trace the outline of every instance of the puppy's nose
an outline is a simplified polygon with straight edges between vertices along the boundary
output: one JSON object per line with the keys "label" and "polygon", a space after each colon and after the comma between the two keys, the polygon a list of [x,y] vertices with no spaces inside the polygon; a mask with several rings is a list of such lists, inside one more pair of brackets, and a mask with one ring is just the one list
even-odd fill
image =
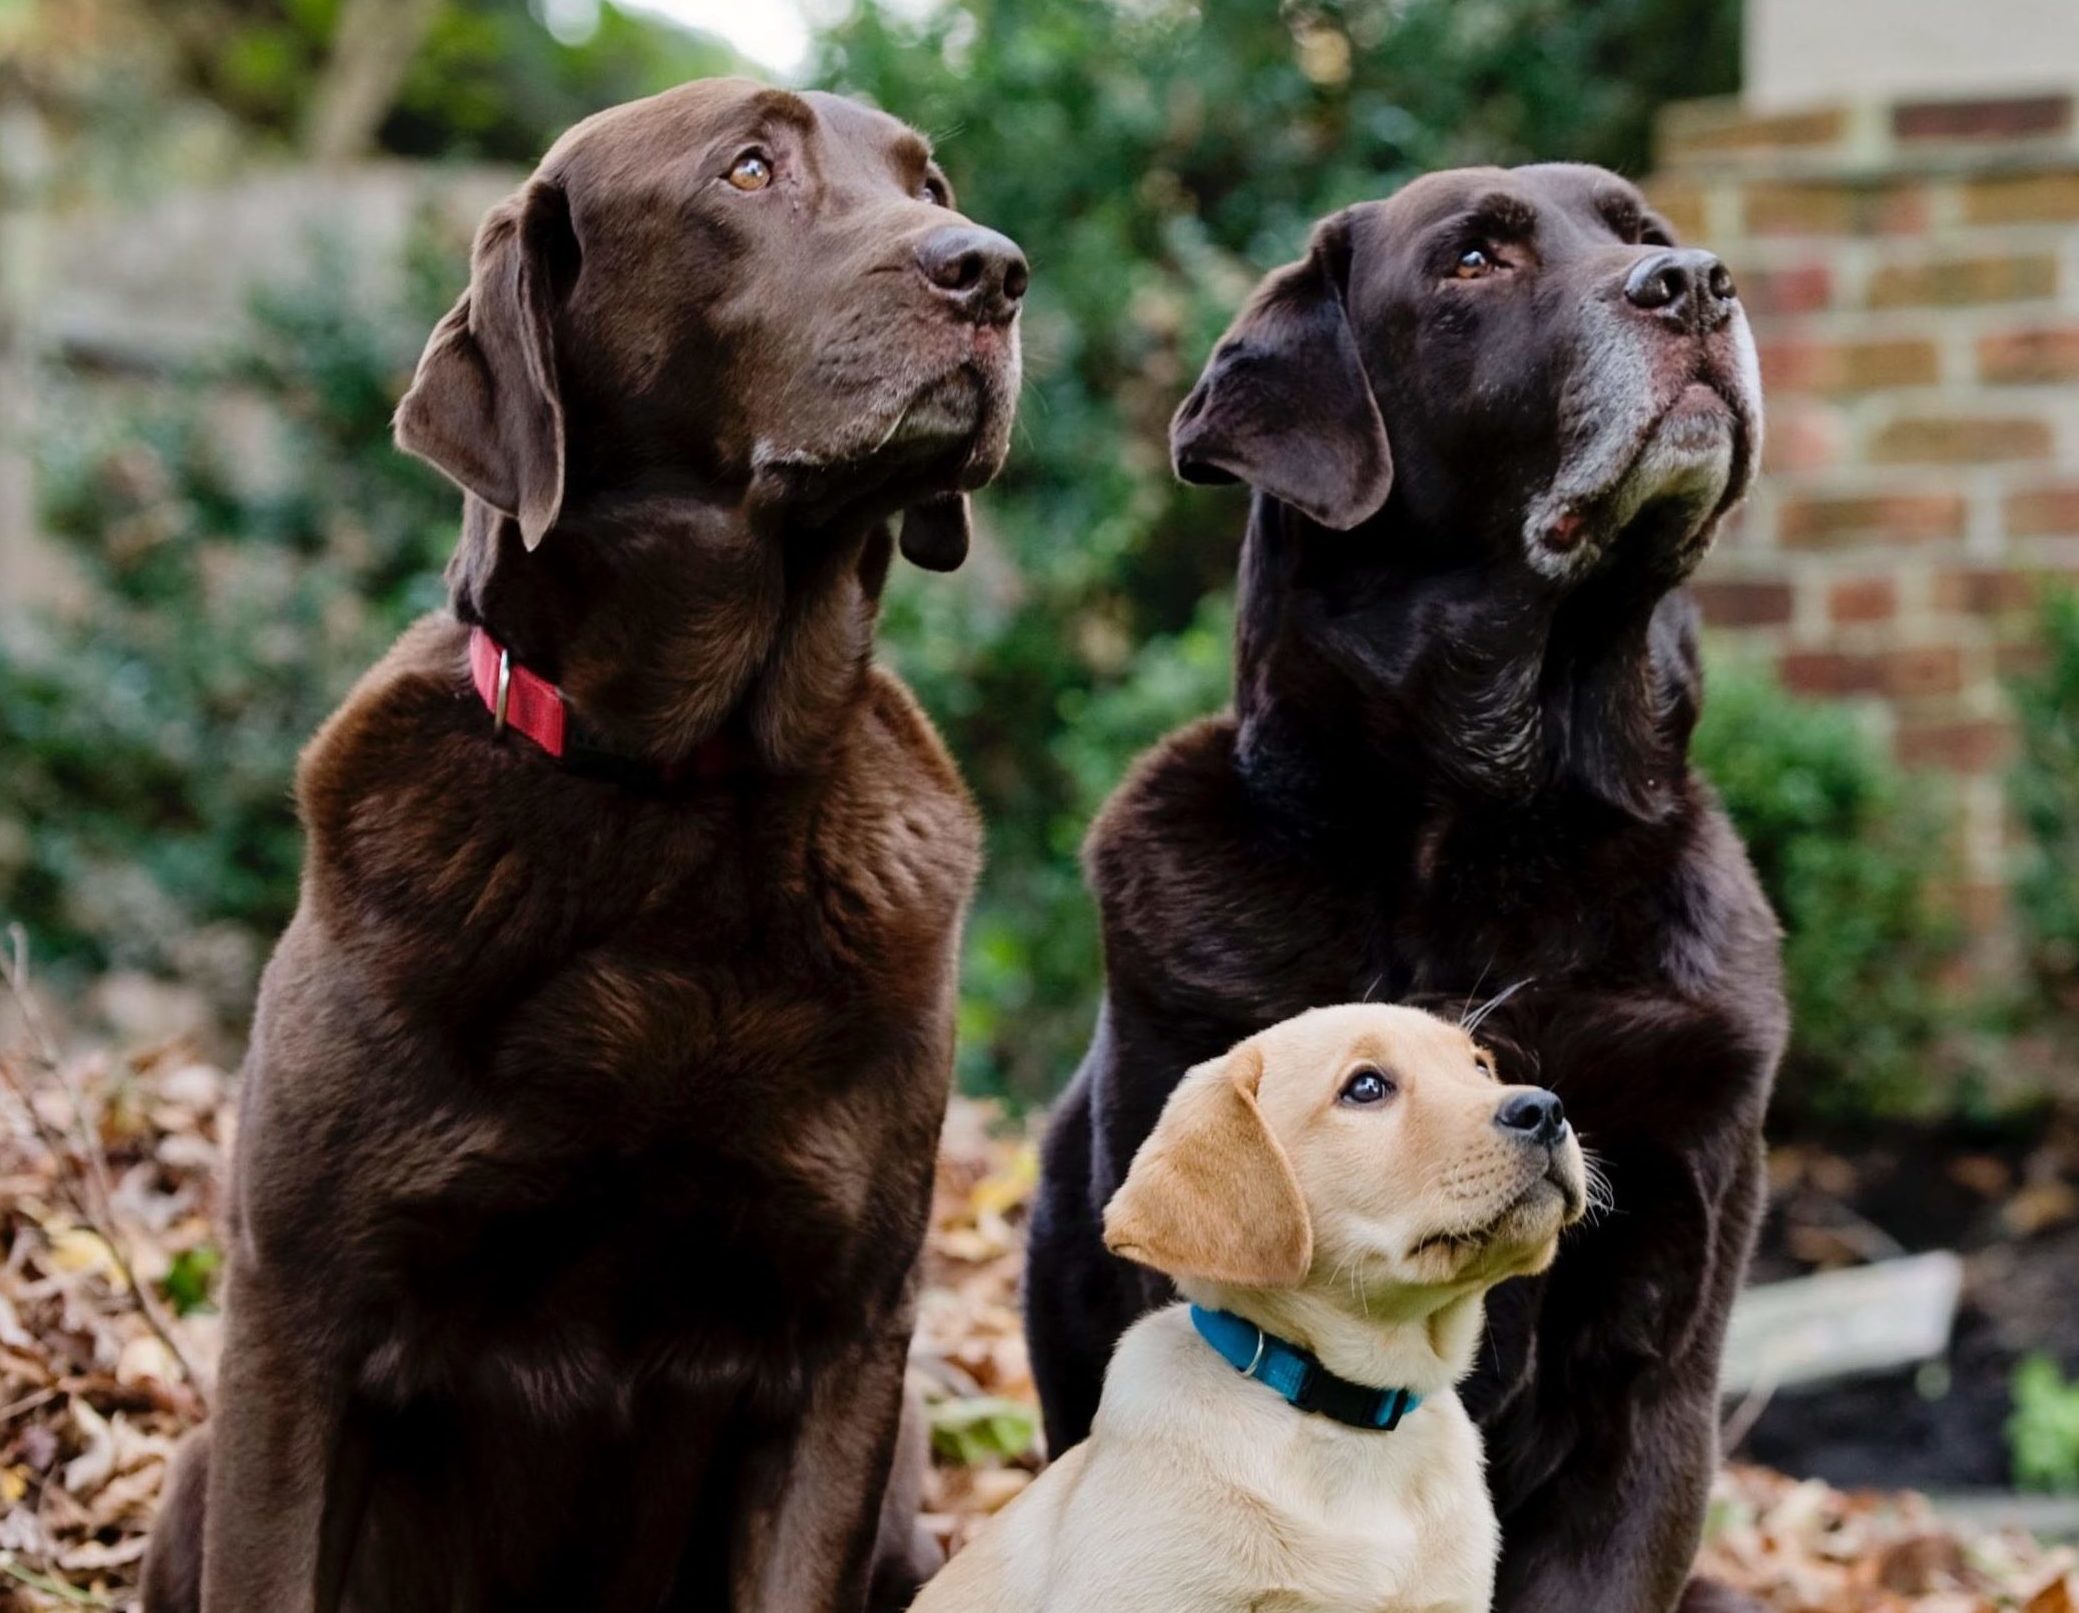
{"label": "puppy's nose", "polygon": [[1007,323],[1016,313],[1029,283],[1029,267],[1020,247],[1003,235],[974,224],[940,227],[925,238],[916,251],[918,267],[934,290],[965,316],[980,324]]}
{"label": "puppy's nose", "polygon": [[1562,1138],[1567,1128],[1564,1108],[1558,1096],[1548,1090],[1532,1088],[1517,1092],[1504,1099],[1495,1116],[1495,1123],[1503,1130],[1535,1144],[1550,1146]]}
{"label": "puppy's nose", "polygon": [[1648,254],[1629,269],[1623,284],[1625,299],[1633,306],[1675,327],[1694,332],[1711,331],[1724,323],[1736,305],[1738,293],[1730,272],[1719,258],[1709,252],[1695,249],[1670,249]]}

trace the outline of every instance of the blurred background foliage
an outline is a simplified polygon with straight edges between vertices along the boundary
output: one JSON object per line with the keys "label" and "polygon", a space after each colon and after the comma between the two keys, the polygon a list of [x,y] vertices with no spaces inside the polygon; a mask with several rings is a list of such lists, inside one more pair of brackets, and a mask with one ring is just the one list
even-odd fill
{"label": "blurred background foliage", "polygon": [[[1232,571],[1244,510],[1239,495],[1179,488],[1166,470],[1165,423],[1202,355],[1259,273],[1296,253],[1312,218],[1438,164],[1569,156],[1642,172],[1655,106],[1735,86],[1737,0],[1372,0],[1274,5],[1263,0],[863,0],[819,32],[813,79],[887,104],[933,133],[968,211],[1021,237],[1036,271],[1026,324],[1028,386],[1010,469],[979,502],[985,541],[956,579],[901,576],[889,604],[887,647],[943,726],[987,812],[992,842],[964,972],[962,1078],[971,1088],[1043,1099],[1070,1073],[1090,1027],[1100,958],[1075,854],[1091,815],[1138,749],[1228,696]],[[296,747],[407,617],[437,601],[458,503],[450,490],[388,447],[387,414],[429,325],[462,282],[464,243],[428,224],[394,296],[374,300],[322,249],[303,281],[266,297],[243,334],[179,377],[46,410],[43,520],[76,560],[90,604],[5,639],[0,668],[0,908],[82,973],[115,965],[197,978],[242,1012],[256,960],[292,905],[298,844],[285,793]],[[203,0],[135,14],[156,36],[142,93],[209,110],[257,150],[526,161],[588,108],[728,65],[723,47],[608,4],[533,10],[515,0]],[[1786,923],[1799,1037],[1784,1089],[1790,1110],[1815,1117],[1925,1108],[1966,1014],[1945,992],[1951,938],[1927,901],[1928,807],[1852,716],[1797,704],[1741,668],[1720,668],[1700,743]],[[2079,629],[2040,689],[2037,921],[2043,980],[2070,983],[2079,951],[2079,899],[2070,883],[2079,780],[2068,723],[2079,698]],[[387,8],[394,36],[360,70],[383,94],[327,82],[351,12]],[[243,474],[225,397],[268,421],[270,478]],[[109,85],[74,75],[51,115],[75,120]]]}

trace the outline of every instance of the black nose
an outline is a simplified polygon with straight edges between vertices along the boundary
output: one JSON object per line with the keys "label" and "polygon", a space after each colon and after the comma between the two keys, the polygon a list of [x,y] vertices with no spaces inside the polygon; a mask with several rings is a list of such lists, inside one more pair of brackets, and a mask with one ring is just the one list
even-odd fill
{"label": "black nose", "polygon": [[1714,330],[1728,318],[1739,296],[1730,272],[1716,255],[1697,249],[1671,249],[1651,253],[1635,262],[1624,279],[1624,295],[1630,304],[1678,327],[1694,331]]}
{"label": "black nose", "polygon": [[1503,1101],[1495,1116],[1495,1123],[1503,1129],[1533,1143],[1549,1146],[1557,1142],[1565,1133],[1567,1126],[1563,1104],[1556,1094],[1544,1089],[1528,1089],[1513,1094]]}
{"label": "black nose", "polygon": [[979,226],[965,224],[940,228],[926,237],[917,250],[918,267],[935,290],[976,323],[1006,323],[1015,315],[1029,283],[1029,268],[1022,250],[1006,236]]}

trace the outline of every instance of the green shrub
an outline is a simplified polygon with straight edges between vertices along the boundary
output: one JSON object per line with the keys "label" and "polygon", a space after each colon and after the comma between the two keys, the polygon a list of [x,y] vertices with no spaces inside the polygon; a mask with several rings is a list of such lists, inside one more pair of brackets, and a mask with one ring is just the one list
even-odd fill
{"label": "green shrub", "polygon": [[263,302],[238,349],[114,411],[84,395],[57,409],[40,466],[46,528],[64,542],[90,594],[85,610],[24,625],[0,646],[0,914],[28,923],[43,955],[76,968],[135,967],[196,978],[242,1015],[256,957],[292,910],[301,849],[288,794],[297,748],[407,619],[443,597],[439,576],[457,522],[457,496],[437,476],[391,449],[386,421],[426,330],[453,293],[458,243],[417,248],[402,307],[362,307],[344,257],[321,250],[308,283]]}
{"label": "green shrub", "polygon": [[2054,1360],[2039,1354],[2024,1358],[2014,1370],[2011,1386],[2013,1408],[2006,1427],[2016,1483],[2021,1488],[2079,1493],[2079,1380],[2066,1381]]}
{"label": "green shrub", "polygon": [[1934,1073],[1940,1044],[1957,1011],[1940,979],[1955,950],[1954,926],[1930,909],[1929,875],[1940,863],[1941,818],[1850,709],[1793,699],[1761,672],[1731,663],[1714,666],[1693,753],[1697,764],[1719,789],[1785,931],[1784,961],[1794,1029],[1779,1083],[1779,1106],[1791,1115],[1823,1120],[1924,1111],[1955,1096]]}
{"label": "green shrub", "polygon": [[2015,884],[2016,902],[2036,974],[2048,992],[2068,1010],[2079,1011],[2079,594],[2061,590],[2046,597],[2041,615],[2045,662],[2038,673],[2016,680],[2011,691],[2020,729],[2021,751],[2012,779],[2012,801],[2026,837]]}

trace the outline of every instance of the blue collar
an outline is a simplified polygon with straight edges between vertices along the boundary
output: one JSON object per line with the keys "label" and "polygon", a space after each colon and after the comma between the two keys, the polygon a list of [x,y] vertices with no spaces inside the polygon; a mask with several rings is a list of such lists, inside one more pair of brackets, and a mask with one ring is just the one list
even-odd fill
{"label": "blue collar", "polygon": [[1189,1314],[1198,1332],[1224,1360],[1248,1377],[1267,1385],[1294,1407],[1362,1430],[1393,1431],[1405,1415],[1420,1406],[1423,1398],[1405,1389],[1367,1387],[1335,1375],[1309,1352],[1263,1331],[1259,1326],[1229,1312],[1209,1310],[1192,1303]]}

